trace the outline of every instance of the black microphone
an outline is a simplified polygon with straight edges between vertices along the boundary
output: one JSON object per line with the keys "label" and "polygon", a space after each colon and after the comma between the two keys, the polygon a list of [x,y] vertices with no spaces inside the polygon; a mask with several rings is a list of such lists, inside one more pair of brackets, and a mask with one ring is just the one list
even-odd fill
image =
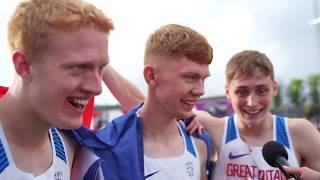
{"label": "black microphone", "polygon": [[300,180],[300,177],[295,175],[288,174],[283,168],[283,166],[290,166],[287,160],[288,160],[288,155],[286,149],[279,143],[275,141],[270,141],[263,145],[262,153],[265,160],[270,166],[279,168],[283,174],[284,174],[287,179],[292,178],[297,179],[295,180]]}

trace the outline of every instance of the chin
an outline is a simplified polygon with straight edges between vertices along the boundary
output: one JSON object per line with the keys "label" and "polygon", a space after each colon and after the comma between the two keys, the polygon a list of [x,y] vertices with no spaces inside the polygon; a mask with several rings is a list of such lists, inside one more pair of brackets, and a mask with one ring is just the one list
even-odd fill
{"label": "chin", "polygon": [[193,113],[191,112],[184,112],[186,113],[182,113],[178,115],[178,119],[188,119],[192,117],[193,115]]}
{"label": "chin", "polygon": [[65,119],[64,121],[60,121],[56,124],[55,125],[59,128],[64,129],[68,129],[72,130],[73,129],[77,129],[81,127],[82,123],[82,118],[73,118],[71,119]]}
{"label": "chin", "polygon": [[72,130],[77,129],[81,127],[81,124],[76,124],[78,125],[72,124],[64,124],[62,125],[57,125],[57,127],[61,129]]}

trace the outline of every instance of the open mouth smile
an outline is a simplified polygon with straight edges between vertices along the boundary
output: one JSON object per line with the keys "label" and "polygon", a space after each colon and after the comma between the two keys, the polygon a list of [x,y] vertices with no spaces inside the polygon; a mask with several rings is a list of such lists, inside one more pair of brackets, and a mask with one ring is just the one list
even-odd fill
{"label": "open mouth smile", "polygon": [[87,104],[89,100],[87,99],[78,98],[70,97],[71,98],[67,98],[68,102],[76,108],[79,109],[83,109]]}

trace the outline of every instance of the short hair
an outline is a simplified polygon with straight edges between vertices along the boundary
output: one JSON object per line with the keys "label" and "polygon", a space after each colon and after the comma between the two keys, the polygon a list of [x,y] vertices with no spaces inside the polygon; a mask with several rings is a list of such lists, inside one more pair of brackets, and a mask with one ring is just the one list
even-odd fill
{"label": "short hair", "polygon": [[225,72],[227,83],[231,83],[229,82],[236,77],[247,77],[252,76],[257,69],[261,72],[266,76],[267,76],[271,75],[271,79],[274,80],[274,73],[273,66],[270,60],[265,54],[258,51],[252,50],[246,50],[236,54],[232,57],[231,58],[227,64]]}
{"label": "short hair", "polygon": [[103,12],[92,5],[81,0],[25,0],[18,5],[8,24],[8,40],[11,51],[13,51],[20,48],[24,50],[27,55],[34,57],[47,48],[50,34],[54,30],[58,30],[68,32],[76,31],[84,27],[92,27],[102,32],[108,33],[115,28],[114,27],[112,22]]}
{"label": "short hair", "polygon": [[211,64],[213,56],[213,49],[204,36],[192,29],[188,27],[176,24],[170,24],[162,26],[150,35],[146,43],[145,49],[145,53],[144,62],[146,64],[148,60],[148,55],[155,55],[163,57],[175,57],[184,56],[197,63],[202,64]]}

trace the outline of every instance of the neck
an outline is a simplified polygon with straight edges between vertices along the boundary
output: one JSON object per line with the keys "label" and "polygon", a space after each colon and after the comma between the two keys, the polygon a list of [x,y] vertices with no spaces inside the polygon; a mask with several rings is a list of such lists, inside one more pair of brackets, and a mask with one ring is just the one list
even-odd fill
{"label": "neck", "polygon": [[26,98],[15,94],[9,90],[0,100],[0,120],[7,139],[9,142],[22,147],[26,145],[29,147],[36,147],[48,141],[48,131],[50,127],[50,124],[41,120],[30,106]]}
{"label": "neck", "polygon": [[252,120],[245,119],[241,119],[241,117],[236,115],[237,123],[239,129],[246,130],[247,132],[258,133],[262,131],[260,130],[266,129],[264,128],[271,126],[273,122],[273,116],[270,112],[262,117]]}
{"label": "neck", "polygon": [[176,118],[169,116],[168,117],[168,113],[161,112],[156,109],[151,108],[145,105],[141,110],[140,115],[142,119],[143,127],[144,154],[150,157],[157,158],[162,158],[175,157],[180,155],[184,152],[184,148],[183,139],[178,129],[177,124]]}
{"label": "neck", "polygon": [[243,121],[239,119],[237,121],[239,132],[239,133],[241,137],[246,143],[251,144],[256,146],[260,146],[264,144],[266,142],[273,139],[273,118],[271,114],[269,115],[268,115],[263,119],[258,122],[260,123],[253,123],[249,125]]}
{"label": "neck", "polygon": [[177,125],[177,120],[176,118],[165,113],[157,110],[158,109],[155,110],[146,104],[141,108],[140,115],[142,119],[144,135],[144,138],[149,138],[156,139],[160,140],[161,139],[167,140],[177,135],[179,135],[179,131]]}

